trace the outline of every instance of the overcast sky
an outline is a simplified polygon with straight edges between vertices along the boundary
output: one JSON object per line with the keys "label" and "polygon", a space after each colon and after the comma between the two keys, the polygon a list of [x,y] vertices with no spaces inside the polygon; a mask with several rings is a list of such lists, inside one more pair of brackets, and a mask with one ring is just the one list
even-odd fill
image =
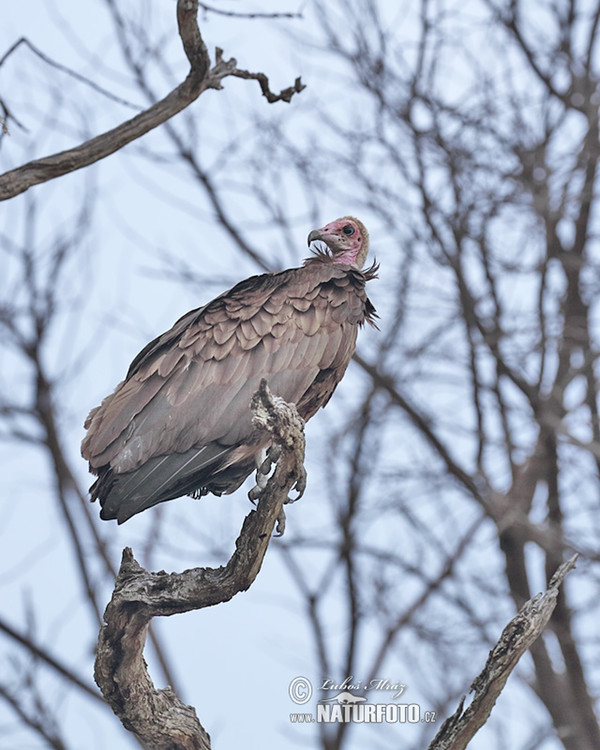
{"label": "overcast sky", "polygon": [[[79,479],[87,487],[87,467],[78,457],[85,416],[122,379],[132,358],[146,342],[167,328],[180,316],[260,268],[234,251],[224,232],[215,225],[213,210],[181,164],[175,163],[167,140],[160,129],[95,166],[32,190],[0,206],[1,233],[18,244],[32,241],[41,249],[70,228],[85,195],[99,196],[85,225],[63,294],[67,304],[45,352],[51,370],[61,379],[65,446]],[[316,672],[306,613],[273,542],[261,572],[251,590],[218,607],[169,618],[155,624],[177,669],[183,700],[194,705],[216,748],[315,746],[315,726],[290,724],[289,713],[296,710],[287,693],[290,682],[301,674],[318,686],[324,676]],[[127,73],[103,0],[32,0],[5,8],[0,27],[0,55],[22,36],[47,56],[133,105],[116,104],[100,92],[39,60],[24,47],[0,67],[0,93],[24,122],[0,142],[1,171],[80,142],[115,125],[147,104]],[[17,627],[31,627],[35,637],[91,682],[96,627],[83,603],[71,551],[61,531],[62,515],[47,487],[52,480],[45,457],[29,445],[1,444],[2,500],[0,511],[0,612]],[[218,45],[243,68],[268,73],[273,91],[289,85],[300,74],[308,88],[290,104],[267,105],[254,82],[227,79],[223,91],[206,93],[190,109],[197,127],[199,148],[217,162],[226,144],[254,128],[265,115],[284,123],[287,108],[299,107],[310,118],[311,108],[326,100],[342,108],[351,94],[340,90],[331,58],[326,76],[322,54],[309,46],[320,38],[314,17],[305,2],[263,2],[243,8],[303,14],[298,18],[274,21],[233,19],[208,13],[200,24],[211,54]],[[250,504],[243,489],[231,497],[177,500],[161,510],[174,537],[164,540],[153,568],[172,570],[225,562]],[[298,265],[307,252],[305,238],[314,225],[354,211],[351,186],[347,186],[348,203],[318,190],[313,206],[292,179],[273,188],[285,191],[293,226],[286,244],[253,213],[260,195],[241,180],[233,158],[228,177],[233,191],[240,185],[236,208],[272,268]],[[327,536],[332,509],[320,501],[325,483],[327,445],[318,424],[342,425],[362,382],[352,366],[327,411],[317,415],[307,429],[309,485],[306,495],[288,511],[288,539],[303,535]],[[48,700],[57,710],[72,748],[137,747],[110,712],[76,695],[62,695],[62,683],[47,677]],[[187,66],[176,33],[174,0],[140,4],[140,15],[168,66],[155,65],[153,83],[156,99],[185,77]],[[382,315],[392,302],[383,293],[401,252],[366,210],[360,216],[371,228],[377,258],[389,260],[371,294]],[[151,519],[146,512],[120,527],[110,524],[111,554],[116,565],[126,544],[141,553]],[[29,735],[16,729],[15,717],[0,703],[0,748],[37,747]],[[400,657],[378,677],[407,684],[406,700],[430,709],[414,685],[407,663]],[[0,365],[0,385],[26,393],[22,362],[6,353]],[[403,746],[419,735],[420,726],[380,727],[374,735],[382,746]],[[382,1],[382,9],[410,43],[412,16]],[[502,699],[497,706],[514,719],[510,731],[520,733],[519,687]],[[332,639],[347,623],[332,601],[329,617]],[[193,270],[197,283],[181,284],[175,275],[180,265]],[[6,294],[16,269],[7,258],[0,290]],[[362,331],[359,347],[368,353],[372,331]],[[10,647],[5,642],[0,669],[7,674]],[[363,728],[357,727],[353,747],[364,747]],[[317,550],[312,559],[316,576],[323,562]],[[393,532],[373,524],[373,538]],[[459,91],[462,72],[457,63],[454,81]],[[444,281],[431,271],[430,288]],[[484,732],[472,747],[486,748]],[[36,203],[35,231],[29,208]],[[218,6],[239,10],[239,1]],[[444,400],[446,394],[437,392],[429,397]],[[364,642],[365,657],[374,645]],[[158,672],[149,652],[151,671]],[[413,593],[408,582],[403,596]]]}

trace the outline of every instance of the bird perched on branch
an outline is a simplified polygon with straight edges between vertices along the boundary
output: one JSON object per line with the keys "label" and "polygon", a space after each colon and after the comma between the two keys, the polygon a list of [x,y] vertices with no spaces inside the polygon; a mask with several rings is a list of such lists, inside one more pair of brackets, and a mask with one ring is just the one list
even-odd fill
{"label": "bird perched on branch", "polygon": [[252,425],[249,403],[264,377],[273,393],[294,404],[305,421],[329,401],[354,352],[359,327],[377,317],[365,290],[365,283],[376,276],[376,264],[362,271],[369,249],[369,236],[362,222],[347,215],[309,233],[308,242],[313,254],[301,267],[250,277],[201,308],[188,312],[169,330],[149,343],[134,359],[124,381],[86,418],[82,454],[98,479],[90,489],[92,500],[100,499],[102,519],[117,519],[119,523],[158,503],[187,494],[230,493],[238,488],[254,469],[269,437]]}

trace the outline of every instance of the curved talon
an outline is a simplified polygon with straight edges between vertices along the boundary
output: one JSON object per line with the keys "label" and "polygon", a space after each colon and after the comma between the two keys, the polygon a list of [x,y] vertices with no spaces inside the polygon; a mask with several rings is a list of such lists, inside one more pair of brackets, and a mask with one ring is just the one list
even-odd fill
{"label": "curved talon", "polygon": [[255,502],[256,500],[260,499],[262,492],[267,485],[268,477],[266,473],[261,472],[262,466],[257,470],[256,481],[256,485],[249,491],[248,496],[251,502]]}
{"label": "curved talon", "polygon": [[298,493],[297,496],[293,498],[288,496],[284,504],[290,504],[295,502],[299,500],[303,495],[306,488],[307,478],[307,472],[302,465],[299,469],[300,475],[294,486],[291,488]]}
{"label": "curved talon", "polygon": [[298,496],[294,499],[296,500],[300,499],[303,495],[306,489],[307,481],[307,474],[306,470],[302,464],[299,468],[300,468],[300,475],[295,485],[294,484],[294,489],[298,492]]}
{"label": "curved talon", "polygon": [[286,526],[286,517],[284,509],[282,508],[281,512],[278,516],[274,536],[276,537],[280,537],[284,535]]}

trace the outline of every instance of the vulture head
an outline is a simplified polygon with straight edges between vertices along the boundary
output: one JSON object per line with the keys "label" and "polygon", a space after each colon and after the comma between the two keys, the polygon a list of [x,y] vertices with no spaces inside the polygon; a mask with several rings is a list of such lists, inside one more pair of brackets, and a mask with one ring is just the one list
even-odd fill
{"label": "vulture head", "polygon": [[361,269],[368,255],[369,245],[369,234],[361,221],[351,216],[345,216],[327,224],[322,228],[311,231],[308,237],[308,245],[315,241],[320,241],[326,244],[335,262],[354,265]]}

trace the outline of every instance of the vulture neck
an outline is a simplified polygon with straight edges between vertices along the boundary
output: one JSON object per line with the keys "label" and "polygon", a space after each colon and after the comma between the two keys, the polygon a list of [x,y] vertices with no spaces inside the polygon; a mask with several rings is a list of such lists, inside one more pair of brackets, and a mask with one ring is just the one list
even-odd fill
{"label": "vulture neck", "polygon": [[341,264],[352,265],[358,268],[356,261],[356,255],[349,251],[343,253],[340,255],[333,258],[333,262]]}
{"label": "vulture neck", "polygon": [[313,253],[311,257],[307,258],[302,262],[304,267],[316,264],[335,265],[342,264],[360,270],[356,262],[356,258],[350,253],[343,253],[339,256],[335,256],[328,250],[315,249],[310,251]]}

